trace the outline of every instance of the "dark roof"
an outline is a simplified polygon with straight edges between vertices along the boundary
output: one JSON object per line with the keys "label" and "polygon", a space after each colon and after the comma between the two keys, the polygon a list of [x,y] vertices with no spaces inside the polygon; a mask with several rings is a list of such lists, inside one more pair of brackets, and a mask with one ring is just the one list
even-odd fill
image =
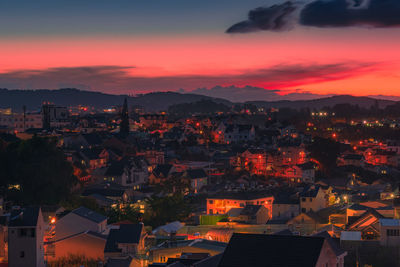
{"label": "dark roof", "polygon": [[91,149],[84,149],[79,152],[82,154],[82,155],[90,160],[94,160],[99,158],[99,154],[94,151]]}
{"label": "dark roof", "polygon": [[218,266],[221,267],[241,267],[246,266],[259,267],[263,266],[284,267],[308,267],[315,266],[319,258],[324,241],[324,238],[320,237],[287,236],[273,235],[250,234],[233,234]]}
{"label": "dark roof", "polygon": [[107,267],[129,267],[132,261],[132,259],[133,258],[129,257],[125,259],[116,258],[112,258],[107,260]]}
{"label": "dark roof", "polygon": [[160,164],[158,165],[157,165],[155,169],[154,168],[153,172],[156,176],[160,176],[162,173],[163,177],[167,177],[170,171],[173,166],[174,165],[168,164]]}
{"label": "dark roof", "polygon": [[92,186],[84,189],[83,193],[81,194],[84,196],[89,196],[95,194],[101,195],[107,197],[122,197],[124,193],[128,190],[124,187],[114,183],[107,183],[105,184],[103,183],[101,184],[94,185]]}
{"label": "dark roof", "polygon": [[9,227],[36,227],[38,220],[40,212],[40,207],[27,207],[19,209],[13,210],[12,209],[10,216]]}
{"label": "dark roof", "polygon": [[143,228],[143,224],[121,224],[119,229],[111,229],[105,246],[104,252],[121,252],[121,249],[117,248],[119,243],[130,244],[138,244],[140,241],[142,230]]}
{"label": "dark roof", "polygon": [[124,173],[125,167],[126,166],[130,163],[125,160],[120,160],[122,161],[115,161],[111,163],[104,175],[107,176],[120,176]]}
{"label": "dark roof", "polygon": [[345,156],[344,154],[343,159],[348,160],[361,160],[363,159],[363,155],[353,154],[348,154],[346,155]]}
{"label": "dark roof", "polygon": [[87,134],[84,134],[82,135],[86,141],[89,145],[99,145],[103,142],[101,136],[99,134],[95,133],[91,133]]}
{"label": "dark roof", "polygon": [[240,192],[233,192],[221,193],[215,196],[211,196],[208,198],[213,199],[227,199],[246,200],[254,200],[267,197],[271,197],[272,195],[271,193],[263,191],[242,191]]}
{"label": "dark roof", "polygon": [[336,256],[340,256],[346,252],[340,248],[340,240],[335,239],[331,237],[327,231],[325,231],[312,235],[316,237],[321,237],[325,238],[328,242],[329,244],[332,248],[335,253]]}
{"label": "dark roof", "polygon": [[203,178],[207,177],[207,175],[205,171],[203,170],[205,169],[189,169],[188,171],[187,169],[187,174],[188,178],[193,179]]}
{"label": "dark roof", "polygon": [[87,219],[96,223],[100,223],[106,220],[108,218],[100,214],[85,207],[81,207],[72,211],[72,213]]}
{"label": "dark roof", "polygon": [[286,229],[273,233],[273,235],[290,236],[293,236],[293,234],[289,229]]}
{"label": "dark roof", "polygon": [[223,254],[221,253],[204,259],[193,264],[193,267],[217,267],[221,259]]}
{"label": "dark roof", "polygon": [[252,216],[256,215],[258,211],[259,211],[262,206],[263,205],[246,205],[241,211],[240,215],[243,215]]}
{"label": "dark roof", "polygon": [[307,162],[307,163],[296,165],[303,170],[310,170],[315,168],[315,164],[312,162]]}
{"label": "dark roof", "polygon": [[300,196],[303,197],[316,197],[320,188],[320,186],[312,186],[311,188],[311,186],[306,188],[302,191],[304,192],[301,192]]}

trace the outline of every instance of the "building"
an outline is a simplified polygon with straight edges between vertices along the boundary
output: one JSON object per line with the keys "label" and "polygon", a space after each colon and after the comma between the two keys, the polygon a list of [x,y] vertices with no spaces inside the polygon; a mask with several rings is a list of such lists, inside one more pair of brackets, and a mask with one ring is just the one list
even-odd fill
{"label": "building", "polygon": [[379,220],[380,232],[380,242],[381,246],[400,246],[400,220],[398,219],[392,219],[382,218]]}
{"label": "building", "polygon": [[204,169],[200,168],[201,169],[188,169],[185,173],[185,177],[189,179],[191,187],[195,194],[199,192],[203,187],[207,185],[208,176]]}
{"label": "building", "polygon": [[243,208],[247,205],[262,205],[268,210],[268,214],[272,217],[272,206],[274,199],[274,197],[268,194],[253,192],[240,192],[236,193],[223,195],[211,198],[207,198],[207,215],[220,214],[226,214],[230,209],[235,208]]}
{"label": "building", "polygon": [[250,224],[266,224],[271,217],[269,213],[269,211],[265,206],[261,205],[246,205],[241,211],[239,216],[238,219],[239,222],[244,222]]}
{"label": "building", "polygon": [[309,237],[282,235],[246,234],[240,234],[234,233],[227,247],[224,252],[221,260],[218,266],[223,267],[263,266],[285,267],[289,266],[308,267],[343,267],[344,263],[339,261],[333,248],[325,238],[321,237]]}
{"label": "building", "polygon": [[167,241],[151,249],[150,253],[152,261],[155,263],[166,263],[171,258],[178,258],[184,253],[207,253],[212,256],[217,255],[223,252],[227,245],[226,243],[208,240],[202,239],[194,239],[196,240],[172,241]]}
{"label": "building", "polygon": [[65,238],[87,231],[93,231],[91,232],[101,233],[106,230],[107,221],[107,217],[104,216],[85,207],[80,207],[70,212],[57,220],[56,225],[56,232],[55,239],[56,241]]}
{"label": "building", "polygon": [[67,257],[71,255],[80,256],[84,255],[86,258],[96,260],[104,260],[104,248],[108,237],[99,233],[88,230],[77,234],[73,235],[57,240],[52,244],[55,248],[52,257],[49,257],[49,261]]}
{"label": "building", "polygon": [[304,190],[300,195],[300,208],[301,212],[305,213],[311,211],[316,212],[326,207],[327,207],[327,198],[322,187],[313,185],[304,189]]}
{"label": "building", "polygon": [[56,105],[47,103],[42,106],[43,122],[43,128],[47,129],[52,128],[57,128],[65,126],[69,124],[69,113],[67,107],[56,106]]}
{"label": "building", "polygon": [[143,223],[138,224],[120,224],[118,229],[111,229],[109,234],[107,240],[104,250],[104,255],[105,259],[120,258],[126,258],[130,256],[135,257],[139,256],[144,254],[145,250],[145,239],[147,235],[145,231]]}
{"label": "building", "polygon": [[11,212],[8,230],[8,266],[13,267],[45,267],[44,252],[44,229],[45,227],[40,207],[25,207],[27,208],[16,209]]}

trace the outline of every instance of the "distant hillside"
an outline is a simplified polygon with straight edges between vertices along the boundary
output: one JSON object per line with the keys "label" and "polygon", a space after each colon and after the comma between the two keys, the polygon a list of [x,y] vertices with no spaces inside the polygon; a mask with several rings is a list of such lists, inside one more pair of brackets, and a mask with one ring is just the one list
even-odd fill
{"label": "distant hillside", "polygon": [[[122,104],[126,96],[130,105],[136,105],[144,107],[146,111],[155,111],[166,110],[173,105],[197,102],[203,100],[211,100],[216,103],[220,103],[230,107],[233,103],[225,99],[195,94],[186,94],[174,92],[158,92],[140,95],[133,97],[125,95],[115,95],[75,89],[44,90],[16,90],[0,89],[0,108],[6,108],[10,107],[17,111],[22,110],[22,106],[26,105],[28,110],[36,110],[40,109],[42,103],[48,101],[62,106],[85,105],[93,106],[99,109]],[[347,103],[367,108],[373,105],[378,101],[379,107],[382,108],[397,102],[390,100],[385,100],[368,97],[356,97],[348,95],[335,96],[309,100],[303,100],[291,101],[287,100],[266,102],[268,101],[250,101],[245,103],[251,103],[261,107],[268,108],[272,107],[279,108],[288,107],[298,109],[307,107],[319,109],[328,106],[333,106],[337,104]]]}
{"label": "distant hillside", "polygon": [[25,105],[28,110],[35,110],[40,109],[42,102],[51,102],[57,105],[66,106],[78,105],[80,104],[93,106],[97,108],[103,108],[122,104],[125,97],[127,97],[130,105],[138,105],[143,107],[148,111],[152,111],[167,110],[169,106],[176,104],[196,102],[202,100],[212,100],[218,103],[222,103],[229,106],[233,104],[228,101],[223,99],[213,98],[206,96],[191,94],[183,94],[172,92],[160,92],[141,95],[135,97],[131,97],[124,95],[118,95],[106,94],[98,92],[85,91],[76,89],[42,90],[16,90],[0,89],[0,108],[6,108],[10,107],[15,110],[22,110],[22,106]]}
{"label": "distant hillside", "polygon": [[376,100],[380,108],[384,108],[389,105],[395,104],[396,102],[391,100],[387,100],[377,99],[369,97],[358,97],[347,95],[340,95],[336,96],[328,97],[319,99],[309,100],[287,101],[286,100],[269,102],[265,101],[250,101],[246,103],[254,104],[259,107],[269,108],[273,107],[276,108],[284,108],[286,107],[296,109],[307,108],[311,108],[320,109],[324,107],[333,107],[334,105],[348,103],[346,104],[357,105],[364,108],[368,108],[376,104]]}

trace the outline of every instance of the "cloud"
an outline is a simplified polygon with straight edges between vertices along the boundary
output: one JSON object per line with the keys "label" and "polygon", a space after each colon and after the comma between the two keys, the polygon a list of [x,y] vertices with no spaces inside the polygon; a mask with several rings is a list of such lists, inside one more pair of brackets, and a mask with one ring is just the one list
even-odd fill
{"label": "cloud", "polygon": [[212,97],[219,98],[223,98],[234,102],[255,101],[259,101],[263,100],[268,101],[293,100],[308,100],[320,98],[323,96],[317,94],[313,94],[309,92],[302,92],[301,90],[297,90],[297,92],[282,95],[280,90],[268,90],[264,88],[248,86],[241,87],[231,86],[216,86],[210,89],[204,88],[199,88],[190,92],[193,93]]}
{"label": "cloud", "polygon": [[[303,6],[301,6],[290,1],[268,7],[260,7],[250,11],[247,20],[235,24],[228,29],[225,33],[246,33],[258,31],[282,31],[292,29],[295,24],[306,26],[321,27],[336,27],[365,26],[379,28],[400,27],[400,0],[314,0]],[[300,10],[300,14],[294,12]]]}
{"label": "cloud", "polygon": [[284,3],[267,7],[260,7],[249,11],[248,18],[247,20],[235,24],[226,30],[226,33],[245,33],[259,31],[282,31],[290,29],[292,25],[293,19],[293,14],[297,7],[293,2],[288,1]]}
{"label": "cloud", "polygon": [[344,79],[362,75],[369,72],[378,66],[374,63],[336,63],[338,64],[292,65],[277,65],[265,68],[240,70],[235,74],[221,74],[217,75],[199,74],[161,76],[151,77],[134,74],[135,68],[130,66],[105,66],[58,68],[51,68],[43,70],[22,70],[0,73],[0,87],[6,87],[10,89],[53,89],[69,87],[112,93],[144,93],[154,91],[175,91],[181,88],[188,90],[205,87],[210,88],[217,85],[226,86],[234,85],[240,87],[248,85],[278,90],[290,89],[312,84]]}
{"label": "cloud", "polygon": [[322,0],[318,0],[308,4],[301,10],[300,17],[300,24],[308,26],[325,27],[336,27],[359,26],[382,27],[391,27],[400,26],[400,0]]}

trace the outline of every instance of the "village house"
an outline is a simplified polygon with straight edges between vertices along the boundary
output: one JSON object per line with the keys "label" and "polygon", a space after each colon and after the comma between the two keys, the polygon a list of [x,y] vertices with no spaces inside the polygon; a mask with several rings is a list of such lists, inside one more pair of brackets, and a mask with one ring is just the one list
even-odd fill
{"label": "village house", "polygon": [[224,252],[221,260],[218,266],[221,267],[260,266],[272,266],[281,267],[294,266],[337,267],[335,266],[343,267],[344,263],[340,257],[337,257],[333,247],[329,243],[329,241],[322,237],[310,237],[279,235],[251,234],[242,234],[234,233],[227,247]]}
{"label": "village house", "polygon": [[154,263],[166,263],[171,258],[178,258],[184,253],[207,253],[212,256],[222,253],[226,249],[227,244],[223,242],[214,241],[202,239],[194,239],[196,240],[172,241],[166,241],[151,249],[150,253],[151,261]]}
{"label": "village house", "polygon": [[250,192],[240,192],[236,193],[212,197],[207,198],[207,215],[218,214],[226,214],[230,209],[235,208],[243,208],[247,205],[262,205],[268,210],[269,218],[272,216],[272,206],[274,199],[274,197],[268,194],[259,193],[255,192],[254,193]]}
{"label": "village house", "polygon": [[145,231],[143,223],[138,224],[120,224],[119,228],[110,230],[104,250],[104,256],[106,260],[116,258],[118,259],[130,257],[136,257],[145,253],[145,239],[147,235]]}
{"label": "village house", "polygon": [[45,267],[44,250],[44,232],[45,226],[42,215],[41,209],[38,207],[27,207],[23,208],[18,208],[11,211],[9,224],[8,227],[8,266],[13,267]]}
{"label": "village house", "polygon": [[321,186],[318,186],[312,185],[302,190],[304,191],[300,193],[300,208],[301,212],[305,213],[311,211],[316,212],[326,207],[327,207],[327,198],[325,193]]}
{"label": "village house", "polygon": [[56,225],[56,232],[55,239],[56,241],[64,238],[84,232],[89,230],[98,233],[103,233],[106,229],[107,221],[107,217],[104,216],[85,207],[80,207],[70,212],[57,220]]}

